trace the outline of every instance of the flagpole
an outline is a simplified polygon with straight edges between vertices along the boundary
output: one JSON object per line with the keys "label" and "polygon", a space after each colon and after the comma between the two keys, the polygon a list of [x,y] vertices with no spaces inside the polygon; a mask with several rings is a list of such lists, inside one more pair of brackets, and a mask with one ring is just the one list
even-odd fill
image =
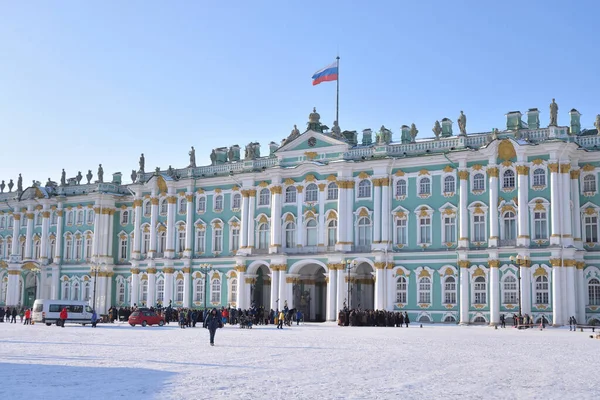
{"label": "flagpole", "polygon": [[339,63],[340,57],[338,56],[336,57],[338,74],[336,82],[337,83],[336,96],[336,120],[338,127],[339,125]]}

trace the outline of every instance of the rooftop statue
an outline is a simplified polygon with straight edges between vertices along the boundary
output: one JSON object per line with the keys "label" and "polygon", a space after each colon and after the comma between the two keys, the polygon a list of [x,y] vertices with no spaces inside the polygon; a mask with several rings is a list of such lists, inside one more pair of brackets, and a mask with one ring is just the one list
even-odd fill
{"label": "rooftop statue", "polygon": [[78,171],[78,173],[76,177],[77,185],[80,185],[80,183],[83,177],[81,171]]}
{"label": "rooftop statue", "polygon": [[499,131],[498,128],[494,128],[492,131],[492,139],[494,140],[498,139],[498,135]]}
{"label": "rooftop statue", "polygon": [[553,97],[551,105],[550,106],[550,121],[549,126],[557,126],[557,122],[558,106]]}
{"label": "rooftop statue", "polygon": [[411,143],[413,143],[416,141],[416,137],[419,131],[417,129],[415,124],[413,123],[411,124],[410,133]]}
{"label": "rooftop statue", "polygon": [[189,153],[190,159],[190,163],[189,167],[194,168],[196,167],[196,163],[195,150],[193,146],[192,145],[191,150]]}
{"label": "rooftop statue", "polygon": [[458,118],[458,124],[460,132],[460,135],[463,136],[467,135],[466,128],[467,118],[466,120],[466,115],[461,110],[460,115]]}
{"label": "rooftop statue", "polygon": [[599,113],[596,117],[596,122],[595,120],[594,126],[595,126],[597,130],[597,134],[600,135],[600,115]]}
{"label": "rooftop statue", "polygon": [[320,114],[316,112],[316,107],[313,107],[313,112],[309,114],[309,123],[319,123],[320,121]]}
{"label": "rooftop statue", "polygon": [[442,132],[442,128],[439,121],[436,120],[434,126],[432,130],[434,134],[436,139],[440,139],[439,138]]}
{"label": "rooftop statue", "polygon": [[10,179],[8,184],[9,192],[12,192],[12,189],[14,185],[13,180],[14,179]]}
{"label": "rooftop statue", "polygon": [[382,125],[378,134],[377,135],[377,143],[380,144],[389,144],[391,141],[392,136],[392,132],[383,125]]}
{"label": "rooftop statue", "polygon": [[145,171],[145,158],[143,153],[142,153],[139,160],[139,172],[144,173]]}
{"label": "rooftop statue", "polygon": [[237,144],[230,147],[227,154],[228,155],[228,159],[230,162],[239,161],[240,159],[240,149],[238,145]]}
{"label": "rooftop statue", "polygon": [[217,158],[216,151],[213,149],[210,155],[211,163],[211,165],[216,165],[216,160]]}
{"label": "rooftop statue", "polygon": [[155,169],[154,175],[158,176],[159,174],[160,176],[160,167],[157,166]]}
{"label": "rooftop statue", "polygon": [[62,186],[66,186],[66,173],[64,169],[63,167],[61,175],[60,184]]}
{"label": "rooftop statue", "polygon": [[174,177],[175,173],[175,171],[171,165],[169,165],[169,167],[167,171],[167,175],[171,177]]}
{"label": "rooftop statue", "polygon": [[332,132],[332,136],[337,138],[340,137],[341,137],[341,129],[338,124],[338,122],[337,120],[333,122],[333,126],[331,130]]}
{"label": "rooftop statue", "polygon": [[93,179],[93,175],[91,170],[88,170],[88,173],[86,174],[87,184],[89,185],[91,182],[92,177]]}
{"label": "rooftop statue", "polygon": [[5,182],[3,179],[0,184],[0,193],[3,193],[6,186]]}
{"label": "rooftop statue", "polygon": [[135,183],[136,183],[137,178],[137,174],[135,170],[132,170],[131,177],[132,182]]}
{"label": "rooftop statue", "polygon": [[102,164],[99,164],[97,175],[98,177],[98,181],[99,183],[103,183],[103,171]]}
{"label": "rooftop statue", "polygon": [[289,143],[299,136],[300,136],[300,132],[296,125],[294,125],[294,127],[288,137],[285,139],[284,140],[282,145]]}
{"label": "rooftop statue", "polygon": [[22,182],[22,177],[20,173],[17,181],[17,190],[18,192],[22,192],[23,191]]}

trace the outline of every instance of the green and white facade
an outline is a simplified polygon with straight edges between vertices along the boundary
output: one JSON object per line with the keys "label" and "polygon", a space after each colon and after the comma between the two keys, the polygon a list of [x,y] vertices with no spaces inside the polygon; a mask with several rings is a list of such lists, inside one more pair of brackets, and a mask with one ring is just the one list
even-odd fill
{"label": "green and white facade", "polygon": [[353,307],[407,311],[413,321],[498,323],[501,314],[525,313],[563,325],[571,315],[582,321],[600,320],[600,241],[598,175],[600,167],[600,137],[595,130],[581,130],[578,111],[570,111],[570,126],[540,127],[538,110],[530,109],[524,117],[518,112],[508,113],[506,130],[454,136],[450,119],[443,119],[438,138],[416,139],[407,126],[402,126],[402,142],[393,142],[391,132],[383,127],[373,140],[371,130],[363,130],[360,144],[356,132],[323,127],[316,111],[310,115],[307,132],[294,131],[281,145],[270,143],[268,156],[259,156],[257,143],[249,144],[240,160],[238,147],[214,149],[211,165],[153,172],[138,171],[138,183],[123,184],[117,172],[111,182],[49,186],[38,185],[0,195],[0,305],[30,305],[34,298],[66,298],[92,301],[95,279],[97,307],[103,314],[109,307],[172,302],[181,307],[232,306],[248,309],[253,301],[268,308],[300,307],[311,320],[334,320],[347,301]]}

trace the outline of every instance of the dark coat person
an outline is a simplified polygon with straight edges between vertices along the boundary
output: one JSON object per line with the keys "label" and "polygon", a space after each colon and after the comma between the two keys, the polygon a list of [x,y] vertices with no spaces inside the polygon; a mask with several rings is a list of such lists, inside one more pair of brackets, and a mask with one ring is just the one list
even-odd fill
{"label": "dark coat person", "polygon": [[220,314],[216,308],[213,308],[206,318],[204,323],[204,327],[208,329],[210,334],[210,342],[211,346],[214,346],[214,340],[215,334],[217,329],[222,327],[222,318]]}
{"label": "dark coat person", "polygon": [[406,311],[404,314],[404,321],[407,328],[408,328],[410,322],[409,317]]}

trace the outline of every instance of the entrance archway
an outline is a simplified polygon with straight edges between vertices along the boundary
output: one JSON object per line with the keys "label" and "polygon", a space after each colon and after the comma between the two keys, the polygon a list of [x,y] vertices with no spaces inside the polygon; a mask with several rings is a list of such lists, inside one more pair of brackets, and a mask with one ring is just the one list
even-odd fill
{"label": "entrance archway", "polygon": [[37,278],[35,273],[29,273],[26,275],[25,282],[25,287],[23,299],[23,305],[26,309],[32,307],[37,295]]}
{"label": "entrance archway", "polygon": [[350,282],[351,284],[351,300],[350,304],[351,308],[357,308],[365,310],[374,309],[375,301],[375,285],[374,276],[375,270],[368,262],[364,261],[358,264],[351,272]]}
{"label": "entrance archway", "polygon": [[292,290],[293,296],[292,307],[297,309],[302,312],[305,321],[322,322],[326,321],[327,307],[327,284],[325,279],[326,271],[324,267],[315,263],[309,263],[300,267],[297,271],[298,276],[294,281]]}
{"label": "entrance archway", "polygon": [[257,268],[255,282],[251,287],[251,298],[252,304],[259,308],[262,306],[266,310],[270,310],[271,286],[270,272],[268,267],[264,264]]}

